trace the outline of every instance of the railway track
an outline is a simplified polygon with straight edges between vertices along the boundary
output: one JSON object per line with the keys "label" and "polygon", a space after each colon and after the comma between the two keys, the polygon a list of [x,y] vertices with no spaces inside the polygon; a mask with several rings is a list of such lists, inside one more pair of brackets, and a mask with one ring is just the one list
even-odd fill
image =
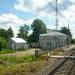
{"label": "railway track", "polygon": [[[72,74],[75,73],[74,70],[75,72],[75,63],[74,58],[72,58],[70,57],[73,56],[74,57],[75,55],[75,50],[74,52],[75,49],[73,49],[63,55],[64,56],[70,56],[69,58],[55,58],[54,57],[55,61],[53,64],[49,64],[49,65],[45,67],[34,75],[75,75],[75,74]],[[73,71],[74,72],[72,72],[72,71]]]}
{"label": "railway track", "polygon": [[[55,70],[50,74],[48,75],[75,75],[75,59],[67,59],[66,61]],[[75,56],[75,52],[74,54],[71,56]]]}

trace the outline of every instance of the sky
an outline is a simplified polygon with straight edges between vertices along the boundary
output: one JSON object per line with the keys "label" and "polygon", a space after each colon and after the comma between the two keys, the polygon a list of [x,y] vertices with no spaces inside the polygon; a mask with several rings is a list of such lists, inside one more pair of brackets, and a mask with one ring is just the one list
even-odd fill
{"label": "sky", "polygon": [[[55,2],[56,0],[0,0],[0,28],[8,29],[10,27],[13,29],[15,37],[16,35],[17,34],[20,27],[20,26],[24,26],[22,25],[27,24],[28,26],[32,26],[31,25],[35,19],[40,19],[45,23],[47,28],[50,29],[55,29],[56,24],[55,20],[56,21],[55,11],[56,5],[55,7],[56,2]],[[68,27],[69,24],[69,27],[73,36],[74,39],[75,37],[75,0],[57,0],[58,5],[58,27],[57,25],[58,29],[59,29],[64,26],[67,27]],[[31,30],[30,29],[29,33],[33,32]]]}

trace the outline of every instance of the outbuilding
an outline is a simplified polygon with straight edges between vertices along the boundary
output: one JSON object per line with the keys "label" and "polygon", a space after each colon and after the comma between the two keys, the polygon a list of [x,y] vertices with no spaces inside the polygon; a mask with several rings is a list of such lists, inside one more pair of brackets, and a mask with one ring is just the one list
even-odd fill
{"label": "outbuilding", "polygon": [[39,44],[41,48],[45,49],[49,49],[49,50],[54,48],[61,47],[65,46],[67,43],[68,36],[62,33],[54,31],[51,31],[51,32],[43,34],[40,34],[39,39]]}
{"label": "outbuilding", "polygon": [[21,38],[11,38],[8,42],[8,48],[12,50],[17,50],[23,48],[28,48],[27,42],[23,39]]}

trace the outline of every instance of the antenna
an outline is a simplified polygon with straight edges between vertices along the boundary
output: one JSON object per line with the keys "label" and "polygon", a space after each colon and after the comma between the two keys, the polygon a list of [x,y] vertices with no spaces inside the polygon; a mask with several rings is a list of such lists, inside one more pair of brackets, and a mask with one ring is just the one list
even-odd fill
{"label": "antenna", "polygon": [[57,27],[58,24],[58,0],[54,0],[56,1],[56,10],[55,8],[56,12],[56,32],[57,30],[58,25]]}

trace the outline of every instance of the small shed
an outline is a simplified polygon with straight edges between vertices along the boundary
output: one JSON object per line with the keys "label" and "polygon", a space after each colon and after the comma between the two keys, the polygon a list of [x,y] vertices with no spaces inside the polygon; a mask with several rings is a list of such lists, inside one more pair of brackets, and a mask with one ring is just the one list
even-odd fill
{"label": "small shed", "polygon": [[15,50],[17,50],[21,48],[28,48],[27,42],[23,39],[21,38],[11,38],[8,42],[8,49]]}

